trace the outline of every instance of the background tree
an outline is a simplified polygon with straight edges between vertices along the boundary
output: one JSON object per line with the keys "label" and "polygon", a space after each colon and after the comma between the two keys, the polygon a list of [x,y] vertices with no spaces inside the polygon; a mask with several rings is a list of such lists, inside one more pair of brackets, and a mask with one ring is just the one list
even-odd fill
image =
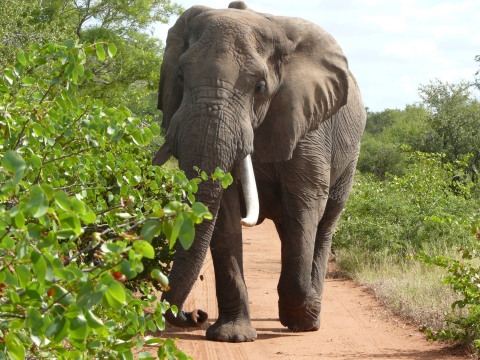
{"label": "background tree", "polygon": [[407,145],[412,148],[421,149],[427,131],[425,119],[426,111],[424,107],[420,105],[407,105],[404,110],[392,109],[387,109],[381,112],[368,112],[365,132],[362,138],[361,151],[357,168],[363,173],[371,173],[380,179],[384,179],[386,174],[401,175],[405,173],[408,160],[407,154],[401,149],[402,145]]}
{"label": "background tree", "polygon": [[12,64],[16,62],[15,54],[20,49],[24,49],[33,43],[61,43],[67,39],[73,39],[83,43],[93,43],[99,41],[107,41],[115,44],[119,50],[116,58],[106,58],[104,62],[91,59],[88,65],[94,75],[94,85],[88,89],[90,95],[103,100],[105,104],[112,106],[122,100],[128,100],[126,105],[137,103],[144,97],[149,97],[152,92],[156,90],[163,51],[163,46],[160,40],[152,36],[151,27],[156,22],[168,23],[169,16],[182,13],[182,8],[169,0],[43,0],[36,1],[25,0],[2,0],[0,11],[0,64]]}
{"label": "background tree", "polygon": [[466,154],[471,154],[469,171],[474,181],[478,179],[478,170],[480,163],[480,137],[477,130],[480,129],[480,103],[474,97],[471,91],[471,83],[463,81],[457,84],[452,84],[447,82],[443,82],[438,79],[427,85],[420,85],[419,90],[419,94],[423,101],[427,110],[428,114],[425,119],[429,130],[428,138],[424,145],[424,151],[430,152],[445,153],[445,160],[451,162],[464,158]]}

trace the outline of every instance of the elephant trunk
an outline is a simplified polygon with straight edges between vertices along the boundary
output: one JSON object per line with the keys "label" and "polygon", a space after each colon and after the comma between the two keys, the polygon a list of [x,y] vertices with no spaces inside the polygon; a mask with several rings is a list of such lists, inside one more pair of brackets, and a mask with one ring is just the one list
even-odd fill
{"label": "elephant trunk", "polygon": [[[208,96],[220,92],[215,86],[198,87],[198,93],[185,92],[182,104],[172,119],[166,138],[165,150],[160,149],[154,162],[161,164],[160,160],[172,154],[179,160],[179,165],[189,179],[198,176],[195,166],[208,173],[214,173],[217,166],[226,171],[231,171],[239,159],[243,159],[253,151],[253,130],[238,102],[231,99],[212,99]],[[173,325],[181,327],[201,326],[207,319],[208,315],[199,309],[189,312],[182,311],[184,303],[198,277],[209,247],[221,201],[223,189],[219,181],[207,180],[199,184],[196,200],[207,206],[213,217],[213,221],[206,221],[195,226],[195,238],[192,245],[187,251],[178,243],[169,280],[171,290],[162,294],[161,298],[178,307],[179,313],[175,316],[170,310],[165,314],[167,321]],[[258,198],[251,180],[253,176],[251,160],[249,164],[241,165],[241,173],[245,175],[244,186],[252,197]],[[254,225],[258,216],[258,210],[249,213],[245,222]]]}
{"label": "elephant trunk", "polygon": [[222,194],[224,188],[210,180],[200,184],[196,197],[197,200],[208,206],[209,210],[213,216],[213,220],[204,222],[195,226],[195,238],[191,247],[186,251],[177,241],[176,251],[172,268],[169,277],[170,291],[162,293],[162,299],[177,306],[179,311],[176,317],[170,310],[165,313],[166,320],[171,324],[178,327],[197,327],[202,325],[208,318],[208,314],[198,309],[188,312],[183,311],[183,305],[200,273],[210,242],[212,236]]}

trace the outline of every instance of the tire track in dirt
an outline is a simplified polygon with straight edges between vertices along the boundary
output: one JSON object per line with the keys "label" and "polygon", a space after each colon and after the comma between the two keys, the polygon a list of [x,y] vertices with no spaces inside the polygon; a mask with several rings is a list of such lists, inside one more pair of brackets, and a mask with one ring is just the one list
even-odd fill
{"label": "tire track in dirt", "polygon": [[322,322],[320,331],[305,333],[293,333],[279,324],[277,308],[278,298],[276,289],[281,266],[280,261],[280,242],[273,223],[267,220],[263,224],[252,228],[243,228],[245,278],[249,293],[252,323],[257,330],[258,337],[255,342],[238,344],[220,343],[205,340],[205,331],[217,318],[217,308],[213,264],[209,254],[201,271],[204,281],[197,281],[185,305],[186,310],[201,308],[209,313],[209,319],[201,328],[185,330],[169,326],[163,336],[175,337],[179,338],[177,346],[197,360],[202,360],[325,359],[395,359],[434,360],[461,359],[462,357],[452,355],[452,350],[441,345],[428,343],[422,334],[415,328],[404,324],[401,320],[386,316],[385,312],[372,295],[350,281],[339,279],[326,279],[322,310]]}

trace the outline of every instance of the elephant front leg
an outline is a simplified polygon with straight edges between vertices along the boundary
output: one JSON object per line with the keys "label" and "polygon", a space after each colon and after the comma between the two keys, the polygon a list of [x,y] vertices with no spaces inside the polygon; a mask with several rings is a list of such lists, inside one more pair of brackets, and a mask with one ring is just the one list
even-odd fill
{"label": "elephant front leg", "polygon": [[247,290],[244,279],[243,270],[242,239],[240,220],[241,219],[239,198],[236,184],[233,184],[224,192],[210,247],[215,271],[216,290],[219,312],[218,320],[212,326],[207,329],[206,338],[210,340],[229,342],[239,342],[254,341],[256,337],[256,331],[251,325]]}

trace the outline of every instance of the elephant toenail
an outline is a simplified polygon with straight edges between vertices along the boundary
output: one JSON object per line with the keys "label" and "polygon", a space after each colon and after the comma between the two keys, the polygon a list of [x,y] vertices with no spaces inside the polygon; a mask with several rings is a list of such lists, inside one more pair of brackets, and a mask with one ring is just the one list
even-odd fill
{"label": "elephant toenail", "polygon": [[245,342],[246,340],[245,336],[241,335],[235,335],[232,340],[232,342],[238,343],[239,342]]}
{"label": "elephant toenail", "polygon": [[222,332],[218,333],[218,334],[216,338],[217,341],[224,342],[228,342],[230,339],[228,335]]}

